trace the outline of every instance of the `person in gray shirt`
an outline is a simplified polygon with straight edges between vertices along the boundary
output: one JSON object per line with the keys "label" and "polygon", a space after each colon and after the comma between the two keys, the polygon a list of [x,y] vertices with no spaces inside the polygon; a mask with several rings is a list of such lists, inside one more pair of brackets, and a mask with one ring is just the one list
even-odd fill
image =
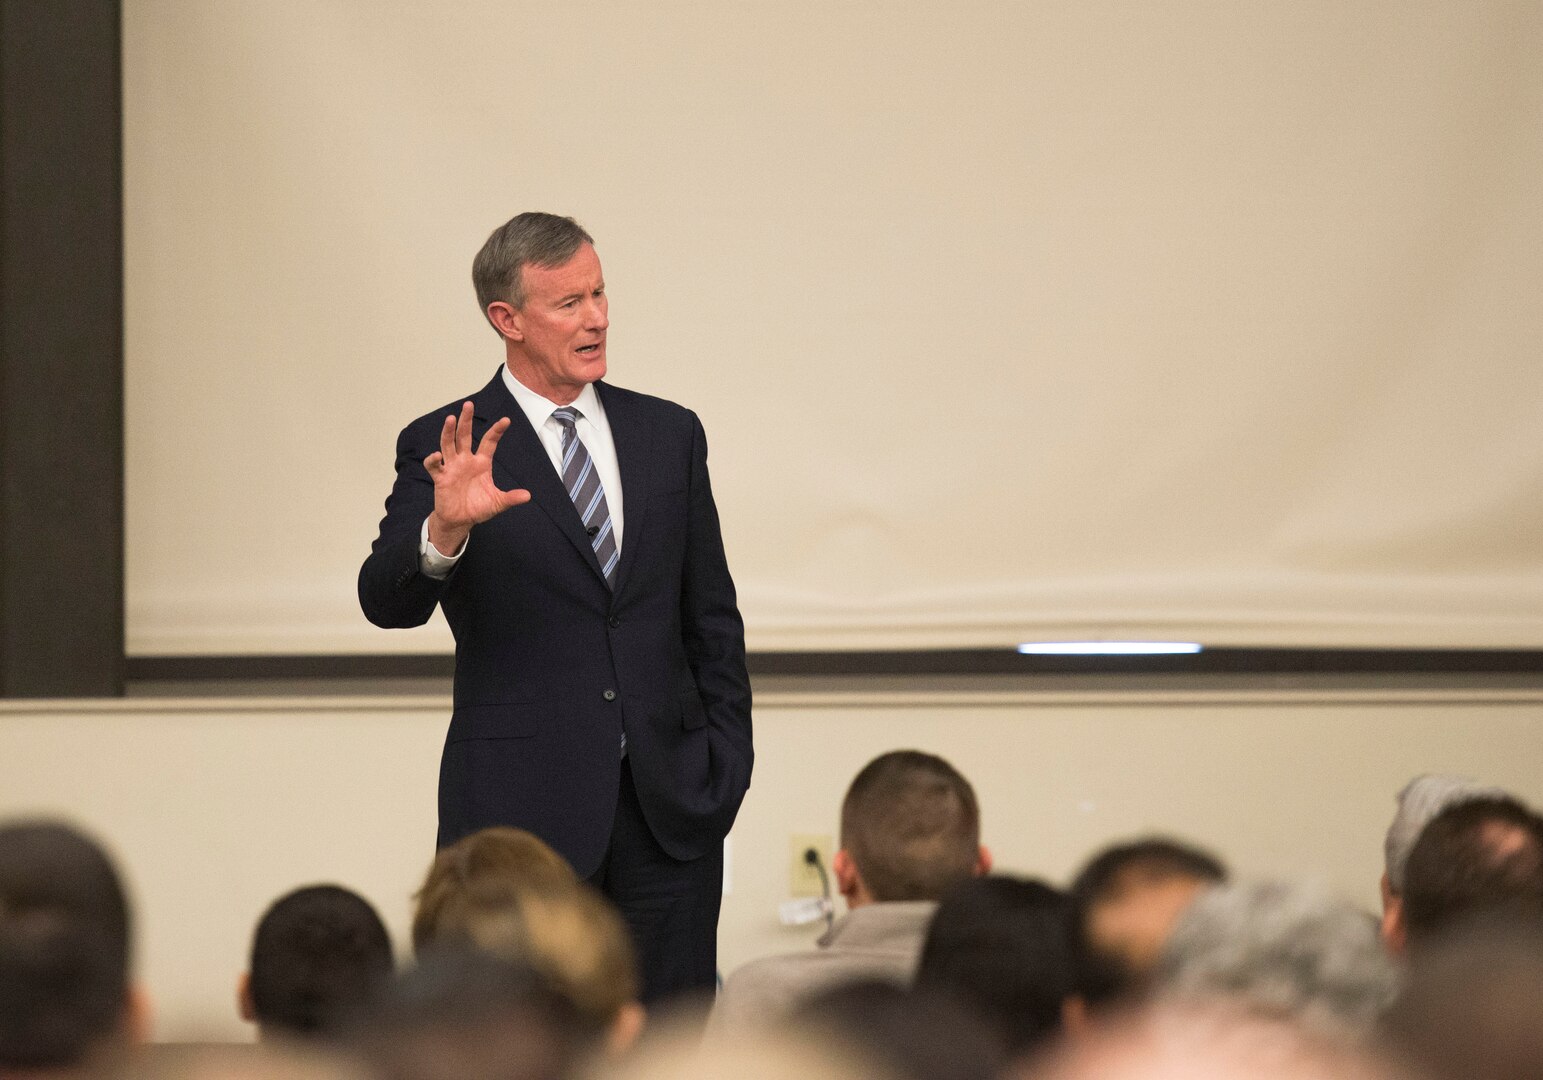
{"label": "person in gray shirt", "polygon": [[708,1019],[711,1033],[776,1023],[811,995],[850,981],[878,978],[908,985],[913,976],[924,937],[938,900],[958,882],[990,872],[990,852],[980,844],[980,814],[973,787],[955,768],[940,757],[914,750],[897,750],[881,755],[858,772],[847,792],[841,809],[840,848],[831,861],[835,879],[849,910],[819,940],[817,950],[759,958],[731,973]]}

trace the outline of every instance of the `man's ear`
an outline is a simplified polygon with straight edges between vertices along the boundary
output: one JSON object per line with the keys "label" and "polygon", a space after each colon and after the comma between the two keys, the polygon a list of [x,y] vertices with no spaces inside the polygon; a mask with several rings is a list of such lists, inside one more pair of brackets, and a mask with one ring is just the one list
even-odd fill
{"label": "man's ear", "polygon": [[604,1046],[607,1056],[619,1057],[632,1048],[643,1031],[646,1021],[646,1010],[642,1004],[634,1001],[623,1005],[607,1029],[604,1038]]}
{"label": "man's ear", "polygon": [[124,1038],[132,1045],[147,1044],[152,1038],[154,1021],[152,1003],[147,990],[142,984],[135,982],[128,987],[125,998],[121,1024]]}
{"label": "man's ear", "polygon": [[242,1019],[248,1022],[256,1022],[256,1012],[251,993],[250,972],[243,972],[238,980],[237,991],[237,1000],[238,1012]]}
{"label": "man's ear", "polygon": [[842,848],[835,853],[832,859],[832,868],[836,881],[838,892],[850,903],[860,887],[860,880],[855,863],[846,849]]}
{"label": "man's ear", "polygon": [[487,306],[486,313],[487,317],[494,327],[507,341],[524,341],[523,318],[521,312],[505,301],[494,301]]}
{"label": "man's ear", "polygon": [[993,865],[993,858],[987,846],[980,845],[974,870],[975,876],[985,876],[989,874]]}
{"label": "man's ear", "polygon": [[1398,896],[1390,896],[1385,906],[1381,926],[1381,935],[1384,945],[1388,952],[1396,956],[1404,953],[1407,942],[1406,928],[1403,916],[1402,899]]}

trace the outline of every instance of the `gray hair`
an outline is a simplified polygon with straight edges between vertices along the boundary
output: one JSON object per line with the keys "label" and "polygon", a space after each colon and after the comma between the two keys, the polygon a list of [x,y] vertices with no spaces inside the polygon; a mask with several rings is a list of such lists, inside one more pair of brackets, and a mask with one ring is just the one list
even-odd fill
{"label": "gray hair", "polygon": [[489,305],[497,301],[507,302],[517,310],[525,304],[522,270],[527,263],[547,268],[563,265],[585,244],[593,244],[592,238],[573,218],[538,212],[527,212],[516,216],[492,233],[474,259],[472,277],[479,305],[485,316]]}
{"label": "gray hair", "polygon": [[1422,774],[1409,781],[1397,795],[1397,810],[1385,836],[1385,871],[1391,893],[1402,894],[1408,858],[1425,827],[1441,812],[1451,806],[1478,798],[1505,797],[1508,793],[1497,787],[1482,785],[1470,778],[1449,774]]}
{"label": "gray hair", "polygon": [[1380,942],[1374,918],[1320,887],[1272,882],[1216,887],[1196,899],[1178,923],[1158,964],[1156,992],[1168,1000],[1226,1000],[1261,1014],[1288,1017],[1313,1029],[1338,1035],[1365,1036],[1397,992],[1397,970]]}

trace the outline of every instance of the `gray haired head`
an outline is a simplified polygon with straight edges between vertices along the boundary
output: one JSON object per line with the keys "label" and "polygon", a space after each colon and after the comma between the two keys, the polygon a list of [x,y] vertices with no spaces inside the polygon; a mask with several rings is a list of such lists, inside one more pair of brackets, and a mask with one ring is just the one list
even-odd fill
{"label": "gray haired head", "polygon": [[585,244],[593,244],[592,238],[573,218],[539,212],[527,212],[518,215],[493,231],[473,261],[473,283],[479,305],[486,318],[490,303],[501,300],[517,310],[523,308],[525,301],[523,267],[527,265],[549,268],[563,265]]}
{"label": "gray haired head", "polygon": [[1397,992],[1397,970],[1380,942],[1374,918],[1320,887],[1275,882],[1216,887],[1199,897],[1182,917],[1169,940],[1157,968],[1156,991],[1168,1000],[1226,1001],[1260,1014],[1290,1018],[1315,1030],[1358,1037],[1366,1035]]}
{"label": "gray haired head", "polygon": [[1508,793],[1497,787],[1483,785],[1469,778],[1450,774],[1422,774],[1409,781],[1397,795],[1397,810],[1385,836],[1385,870],[1389,889],[1394,895],[1402,894],[1408,858],[1425,826],[1446,808],[1472,799],[1504,796]]}

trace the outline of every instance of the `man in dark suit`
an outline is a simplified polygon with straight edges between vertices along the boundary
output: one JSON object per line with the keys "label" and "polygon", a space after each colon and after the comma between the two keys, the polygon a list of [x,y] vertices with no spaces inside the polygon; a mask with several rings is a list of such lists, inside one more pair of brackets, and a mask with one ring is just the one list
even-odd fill
{"label": "man in dark suit", "polygon": [[695,414],[675,404],[605,384],[607,304],[601,267],[590,236],[570,218],[523,213],[493,233],[473,264],[474,282],[484,314],[505,343],[505,364],[482,391],[410,423],[398,439],[395,482],[377,540],[359,575],[360,602],[369,620],[384,627],[421,625],[439,604],[456,638],[455,704],[440,769],[439,846],[491,824],[523,827],[542,837],[618,904],[638,943],[646,1000],[714,985],[723,841],[748,786],[752,760],[750,702],[742,629],[707,472],[705,436]]}

